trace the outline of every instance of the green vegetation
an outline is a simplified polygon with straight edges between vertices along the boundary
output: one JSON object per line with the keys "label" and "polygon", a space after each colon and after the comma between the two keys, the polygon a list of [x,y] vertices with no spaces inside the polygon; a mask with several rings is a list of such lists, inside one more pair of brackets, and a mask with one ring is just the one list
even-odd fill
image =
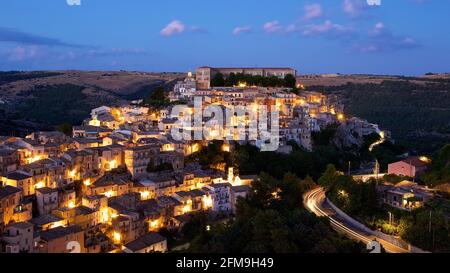
{"label": "green vegetation", "polygon": [[62,73],[50,72],[31,72],[27,73],[18,71],[9,71],[5,72],[0,72],[0,85],[23,80],[42,78],[55,76],[62,75]]}
{"label": "green vegetation", "polygon": [[144,105],[150,107],[154,109],[161,109],[170,105],[170,102],[166,93],[163,86],[159,86],[152,91],[147,98],[144,99]]}
{"label": "green vegetation", "polygon": [[432,163],[430,169],[422,178],[429,185],[433,186],[446,183],[450,183],[450,144],[446,144],[443,148],[436,152],[433,158]]}
{"label": "green vegetation", "polygon": [[398,176],[394,174],[388,174],[383,177],[383,180],[389,183],[394,184],[394,185],[406,180],[411,181],[414,179],[410,177],[406,177]]}
{"label": "green vegetation", "polygon": [[230,87],[239,85],[240,83],[244,83],[250,86],[275,87],[279,87],[296,88],[296,78],[292,75],[286,75],[284,79],[281,79],[275,76],[266,77],[257,75],[255,76],[246,74],[238,73],[239,74],[231,73],[226,79],[223,74],[217,73],[211,80],[211,86],[216,87]]}
{"label": "green vegetation", "polygon": [[317,90],[341,95],[349,113],[369,120],[392,132],[394,139],[411,150],[417,150],[422,153],[432,152],[438,149],[445,143],[450,142],[450,82],[446,80],[427,80],[412,78],[405,78],[405,80],[385,81],[379,84],[370,83],[364,84],[356,84],[350,83],[340,86],[309,86],[308,90]]}
{"label": "green vegetation", "polygon": [[38,86],[31,90],[22,92],[19,94],[28,98],[24,101],[15,107],[16,113],[18,117],[26,120],[42,122],[53,124],[55,125],[64,123],[79,124],[89,115],[91,108],[87,101],[87,95],[83,94],[84,87],[70,84],[62,84],[64,85]]}
{"label": "green vegetation", "polygon": [[[385,233],[400,236],[412,244],[420,248],[434,252],[446,252],[450,251],[450,228],[449,224],[450,206],[450,201],[443,199],[438,199],[430,201],[424,207],[411,211],[413,212],[404,211],[385,205],[381,205],[377,200],[376,181],[370,181],[367,183],[359,183],[353,180],[352,177],[343,175],[335,170],[335,166],[329,165],[326,170],[318,181],[320,185],[327,189],[327,197],[338,207],[356,219],[364,223],[369,227],[373,229],[379,229]],[[387,179],[396,181],[396,177],[391,177]]]}
{"label": "green vegetation", "polygon": [[373,180],[368,183],[356,183],[351,176],[343,175],[339,173],[333,165],[328,165],[326,170],[317,182],[327,190],[327,196],[333,203],[344,211],[354,216],[362,216],[370,218],[374,217],[379,211],[379,207],[377,199],[376,184]]}
{"label": "green vegetation", "polygon": [[[242,199],[238,201],[236,217],[228,221],[216,223],[209,223],[205,217],[198,217],[188,226],[184,230],[185,234],[191,239],[190,252],[203,253],[329,253],[356,253],[365,251],[365,246],[345,238],[333,231],[328,221],[324,219],[315,217],[304,209],[302,203],[302,194],[315,185],[310,179],[302,180],[288,172],[280,181],[266,174],[261,174],[260,178],[253,183],[253,190],[246,199]],[[210,230],[206,229],[207,225],[210,225]]]}
{"label": "green vegetation", "polygon": [[198,152],[193,154],[187,158],[187,162],[197,162],[206,168],[217,166],[219,164],[224,163],[229,166],[231,165],[231,153],[222,151],[223,141],[212,141],[208,146],[203,148]]}

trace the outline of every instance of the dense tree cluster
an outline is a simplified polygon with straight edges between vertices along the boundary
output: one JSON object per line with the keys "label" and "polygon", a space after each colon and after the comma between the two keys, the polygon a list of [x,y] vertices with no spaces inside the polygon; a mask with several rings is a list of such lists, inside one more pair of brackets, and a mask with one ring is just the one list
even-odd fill
{"label": "dense tree cluster", "polygon": [[450,183],[450,144],[444,145],[444,147],[437,151],[433,157],[432,163],[428,172],[423,176],[423,180],[428,184],[434,186],[439,184]]}
{"label": "dense tree cluster", "polygon": [[211,86],[216,87],[232,87],[244,83],[249,86],[275,87],[279,87],[296,88],[296,80],[294,76],[290,74],[286,75],[283,80],[275,76],[269,76],[269,77],[239,73],[238,74],[232,73],[226,77],[221,73],[217,73],[211,80]]}
{"label": "dense tree cluster", "polygon": [[239,200],[235,219],[229,221],[225,223],[219,222],[211,225],[210,229],[205,228],[209,224],[205,216],[196,218],[190,225],[184,228],[184,233],[192,239],[189,251],[194,252],[227,253],[353,253],[365,251],[365,246],[345,238],[333,231],[327,220],[318,218],[306,211],[302,205],[302,193],[314,186],[314,182],[309,178],[302,180],[288,172],[280,181],[266,174],[262,174],[258,180],[253,183],[253,190],[248,198]]}
{"label": "dense tree cluster", "polygon": [[161,86],[156,88],[143,100],[144,105],[148,106],[154,109],[161,109],[170,105],[170,101],[164,89],[165,88]]}
{"label": "dense tree cluster", "polygon": [[20,92],[19,95],[27,98],[15,106],[17,116],[11,118],[42,122],[55,125],[65,123],[76,124],[80,124],[84,118],[90,114],[91,106],[88,100],[88,96],[83,91],[85,87],[69,84],[62,84],[60,85],[55,85],[35,86],[33,89]]}
{"label": "dense tree cluster", "polygon": [[30,72],[12,71],[0,72],[0,85],[13,82],[24,80],[36,79],[40,78],[51,77],[55,76],[62,75],[62,73],[52,72]]}

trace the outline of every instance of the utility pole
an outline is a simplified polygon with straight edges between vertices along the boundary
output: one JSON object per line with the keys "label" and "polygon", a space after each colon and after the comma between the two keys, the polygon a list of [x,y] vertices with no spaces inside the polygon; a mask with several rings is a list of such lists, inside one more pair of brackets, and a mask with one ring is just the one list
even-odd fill
{"label": "utility pole", "polygon": [[429,232],[431,235],[432,223],[432,212],[430,209],[429,222]]}
{"label": "utility pole", "polygon": [[352,175],[351,174],[351,161],[349,161],[348,164],[348,176]]}

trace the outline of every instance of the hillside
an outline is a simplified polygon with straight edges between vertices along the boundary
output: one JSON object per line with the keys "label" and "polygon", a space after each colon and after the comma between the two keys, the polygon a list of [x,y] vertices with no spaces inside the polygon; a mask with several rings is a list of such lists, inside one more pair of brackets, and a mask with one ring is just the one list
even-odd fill
{"label": "hillside", "polygon": [[346,112],[352,115],[361,117],[378,124],[384,129],[390,130],[398,143],[405,146],[409,149],[424,153],[430,153],[440,148],[445,144],[450,142],[450,77],[433,75],[422,77],[397,77],[381,80],[373,76],[371,81],[367,78],[363,81],[349,81],[345,83],[345,78],[339,79],[339,84],[332,84],[329,79],[322,80],[316,78],[314,84],[307,85],[308,90],[316,90],[339,95],[346,106]]}
{"label": "hillside", "polygon": [[123,101],[143,98],[149,94],[153,89],[159,86],[163,86],[170,90],[176,81],[185,77],[183,73],[152,73],[116,71],[112,72],[92,71],[41,71],[37,72],[0,72],[0,135],[13,134],[21,135],[35,129],[50,128],[66,121],[72,124],[78,124],[89,115],[90,109],[104,104],[113,105]]}

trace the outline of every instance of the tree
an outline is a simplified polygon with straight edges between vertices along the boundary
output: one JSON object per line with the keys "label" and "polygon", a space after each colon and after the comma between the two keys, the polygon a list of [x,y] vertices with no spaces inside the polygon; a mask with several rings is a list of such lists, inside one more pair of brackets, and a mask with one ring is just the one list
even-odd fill
{"label": "tree", "polygon": [[144,104],[157,109],[162,108],[170,104],[170,102],[164,89],[164,87],[160,86],[159,86],[152,91],[146,99],[144,99]]}
{"label": "tree", "polygon": [[225,84],[224,75],[221,73],[217,73],[213,78],[212,80],[211,78],[211,86],[216,87],[221,87],[225,86]]}
{"label": "tree", "polygon": [[58,124],[57,130],[65,134],[66,135],[71,136],[72,134],[72,125],[69,123],[63,123],[59,125]]}
{"label": "tree", "polygon": [[296,78],[291,74],[287,74],[284,78],[284,85],[285,87],[294,88],[296,87]]}
{"label": "tree", "polygon": [[238,84],[238,80],[235,73],[230,73],[225,82],[225,86],[229,87],[234,86]]}
{"label": "tree", "polygon": [[319,179],[318,181],[319,185],[327,189],[331,188],[336,181],[339,175],[334,165],[330,164],[329,164],[326,169],[326,170]]}

